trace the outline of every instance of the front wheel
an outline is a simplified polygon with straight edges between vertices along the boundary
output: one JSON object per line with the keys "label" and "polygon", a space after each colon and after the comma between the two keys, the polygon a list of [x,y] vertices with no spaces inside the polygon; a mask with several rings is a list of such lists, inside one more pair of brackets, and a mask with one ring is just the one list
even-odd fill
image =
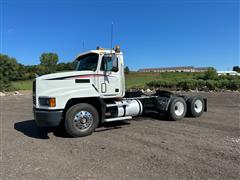
{"label": "front wheel", "polygon": [[174,97],[170,104],[169,109],[169,115],[171,119],[176,121],[179,120],[180,120],[185,117],[187,109],[186,103],[184,99],[180,97]]}
{"label": "front wheel", "polygon": [[81,137],[89,135],[95,130],[98,124],[99,120],[99,116],[97,111],[96,108],[89,104],[85,103],[79,103],[81,104],[77,104],[69,108],[66,113],[65,120],[65,128],[67,132],[67,133],[73,137]]}

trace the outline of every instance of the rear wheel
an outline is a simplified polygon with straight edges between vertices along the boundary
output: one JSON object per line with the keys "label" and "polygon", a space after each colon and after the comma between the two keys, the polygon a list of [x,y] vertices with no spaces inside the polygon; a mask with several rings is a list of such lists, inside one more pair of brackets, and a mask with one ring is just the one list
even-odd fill
{"label": "rear wheel", "polygon": [[89,135],[95,130],[98,124],[99,120],[99,116],[97,111],[96,108],[89,104],[85,103],[79,103],[81,104],[77,104],[68,109],[68,110],[65,117],[65,128],[68,134],[74,137],[81,137]]}
{"label": "rear wheel", "polygon": [[177,120],[181,120],[186,114],[186,112],[187,108],[186,103],[184,99],[180,97],[175,97],[171,102],[169,108],[169,115],[171,119],[176,121]]}
{"label": "rear wheel", "polygon": [[187,101],[188,105],[188,114],[189,114],[193,117],[198,117],[202,115],[204,111],[205,106],[204,108],[205,103],[204,105],[204,100],[202,96],[196,95],[198,96],[194,96],[192,97]]}

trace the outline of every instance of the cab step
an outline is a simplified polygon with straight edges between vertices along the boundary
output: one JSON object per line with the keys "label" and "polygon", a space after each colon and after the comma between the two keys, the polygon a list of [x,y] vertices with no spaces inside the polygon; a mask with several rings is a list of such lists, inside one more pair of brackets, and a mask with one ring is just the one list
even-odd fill
{"label": "cab step", "polygon": [[127,120],[132,119],[132,116],[124,116],[126,117],[121,117],[111,118],[105,119],[104,122],[109,122],[116,121]]}

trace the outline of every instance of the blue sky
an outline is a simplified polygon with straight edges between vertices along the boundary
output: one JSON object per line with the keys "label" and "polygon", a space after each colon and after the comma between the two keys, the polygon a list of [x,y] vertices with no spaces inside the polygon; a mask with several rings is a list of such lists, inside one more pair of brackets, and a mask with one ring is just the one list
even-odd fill
{"label": "blue sky", "polygon": [[0,12],[1,16],[0,31],[1,29],[1,47],[0,52],[16,58],[21,63],[29,65],[35,64],[39,64],[39,58],[42,52],[56,52],[59,56],[60,62],[67,62],[72,60],[75,56],[83,51],[83,40],[85,45],[85,50],[95,49],[97,45],[104,47],[110,47],[110,42],[111,22],[114,21],[114,27],[113,44],[120,44],[125,56],[125,65],[129,66],[131,70],[136,70],[140,68],[152,67],[184,66],[186,65],[201,66],[213,66],[220,70],[231,70],[233,65],[239,65],[239,0],[233,0],[164,0],[121,0],[112,1],[108,0],[68,0],[0,0],[1,4]]}

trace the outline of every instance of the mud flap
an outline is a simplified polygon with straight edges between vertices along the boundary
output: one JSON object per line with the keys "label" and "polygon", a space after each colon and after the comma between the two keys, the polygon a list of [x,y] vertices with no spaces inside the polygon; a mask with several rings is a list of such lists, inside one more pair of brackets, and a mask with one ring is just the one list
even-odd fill
{"label": "mud flap", "polygon": [[208,99],[204,98],[204,112],[207,112],[207,100]]}

